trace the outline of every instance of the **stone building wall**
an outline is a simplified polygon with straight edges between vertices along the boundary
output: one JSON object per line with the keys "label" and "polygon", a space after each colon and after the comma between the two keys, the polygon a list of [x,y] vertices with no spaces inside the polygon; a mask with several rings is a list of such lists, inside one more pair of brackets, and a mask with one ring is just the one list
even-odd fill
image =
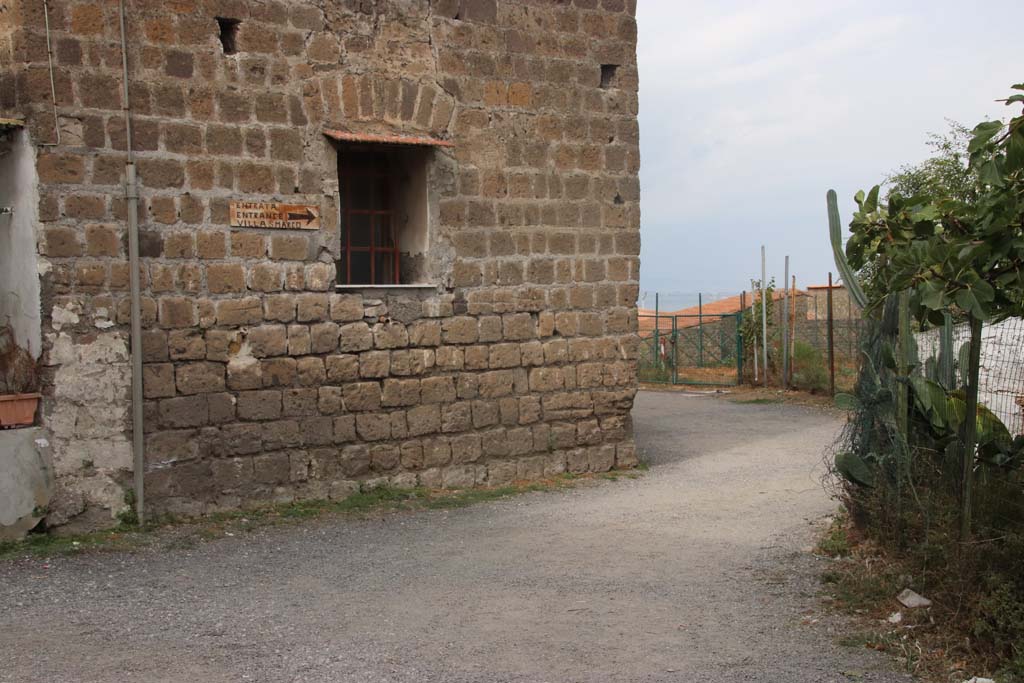
{"label": "stone building wall", "polygon": [[[636,464],[629,414],[635,390],[639,207],[635,0],[321,0],[127,0],[127,22],[132,124],[139,179],[147,495],[150,510],[192,514],[273,500],[343,496],[368,483],[461,487]],[[1,0],[0,115],[22,116],[38,154],[38,256],[41,281],[44,395],[43,424],[50,430],[59,491],[48,522],[95,527],[121,510],[131,479],[129,294],[124,187],[125,151],[118,2],[50,0],[49,16],[58,120],[54,122],[42,0]],[[339,240],[337,152],[325,130],[431,137],[454,145],[430,149],[428,287],[335,290]],[[323,225],[318,231],[229,227],[229,201],[281,201],[319,206]],[[233,45],[222,43],[219,18],[238,21]]]}

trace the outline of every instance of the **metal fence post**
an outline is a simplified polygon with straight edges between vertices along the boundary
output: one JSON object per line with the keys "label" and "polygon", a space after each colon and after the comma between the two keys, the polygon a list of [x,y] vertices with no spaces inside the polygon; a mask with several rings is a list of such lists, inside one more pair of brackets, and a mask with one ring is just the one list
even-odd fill
{"label": "metal fence post", "polygon": [[678,341],[677,316],[672,316],[671,356],[672,360],[672,378],[671,382],[673,385],[678,384],[678,351],[677,347]]}
{"label": "metal fence post", "polygon": [[791,291],[793,303],[791,307],[791,322],[792,326],[790,336],[790,358],[788,382],[791,386],[793,382],[795,349],[796,331],[796,278],[794,274],[792,277],[792,286]]}
{"label": "metal fence post", "polygon": [[659,309],[659,293],[655,292],[655,307],[653,340],[652,357],[653,367],[660,370],[662,367],[662,360],[660,352],[659,326],[660,322]]}
{"label": "metal fence post", "polygon": [[735,317],[735,328],[736,326],[735,336],[737,364],[737,385],[742,384],[743,360],[743,352],[742,323],[744,310],[742,306],[740,310]]}
{"label": "metal fence post", "polygon": [[835,373],[833,315],[833,306],[832,273],[828,272],[828,278],[827,301],[827,345],[830,381],[830,395],[835,396]]}
{"label": "metal fence post", "polygon": [[[909,375],[911,356],[912,341],[910,306],[910,294],[907,289],[898,294],[898,332],[897,336],[898,344],[896,363],[897,363],[897,375],[902,379],[907,379]],[[910,398],[907,383],[901,381],[896,387],[896,399],[897,407],[896,424],[902,438],[906,444],[909,428],[909,402]]]}
{"label": "metal fence post", "polygon": [[[756,384],[759,380],[759,370],[758,363],[759,351],[756,330],[752,333],[753,367],[753,383]],[[755,282],[752,278],[751,283],[751,313],[752,323],[756,325],[755,312],[755,302],[757,297],[755,293]]]}
{"label": "metal fence post", "polygon": [[762,342],[763,365],[764,375],[764,387],[767,388],[769,380],[768,348],[767,327],[767,310],[766,291],[767,287],[766,278],[766,265],[765,248],[762,244],[761,251],[762,272],[761,287],[761,294]]}
{"label": "metal fence post", "polygon": [[703,344],[704,338],[702,306],[702,294],[698,292],[698,325],[697,338],[698,352],[697,365],[700,369],[704,367],[704,351]]}
{"label": "metal fence post", "polygon": [[717,326],[718,334],[718,364],[722,364],[727,357],[727,332],[724,323],[726,318],[720,318]]}
{"label": "metal fence post", "polygon": [[939,344],[939,358],[940,376],[944,387],[948,390],[955,389],[953,338],[953,331],[952,316],[947,310],[943,316],[943,324],[940,335]]}
{"label": "metal fence post", "polygon": [[789,256],[785,255],[785,262],[783,285],[785,289],[786,295],[783,302],[782,333],[783,360],[782,377],[783,389],[789,389],[789,383],[790,356],[789,341],[789,328],[790,294],[789,289],[787,286],[789,279]]}
{"label": "metal fence post", "polygon": [[[746,310],[746,294],[745,290],[740,293],[740,315],[737,319],[737,335],[741,344],[740,347],[740,354],[742,354],[742,344],[743,340],[742,331],[742,325],[743,315]],[[737,384],[742,384],[743,367],[740,364]]]}

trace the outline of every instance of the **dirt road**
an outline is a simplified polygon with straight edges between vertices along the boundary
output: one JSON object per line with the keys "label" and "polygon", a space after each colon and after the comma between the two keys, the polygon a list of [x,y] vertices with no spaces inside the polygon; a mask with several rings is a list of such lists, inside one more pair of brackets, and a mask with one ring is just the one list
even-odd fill
{"label": "dirt road", "polygon": [[485,682],[651,681],[764,682],[900,681],[883,656],[835,646],[834,622],[818,613],[817,579],[822,563],[802,551],[812,544],[812,523],[834,509],[819,485],[821,452],[840,427],[836,418],[798,406],[736,404],[717,398],[646,392],[639,395],[634,417],[640,446],[652,467],[643,477],[553,493],[538,493],[458,510],[385,515],[367,520],[326,520],[218,540],[172,553],[106,554],[0,564],[0,681],[122,681]]}

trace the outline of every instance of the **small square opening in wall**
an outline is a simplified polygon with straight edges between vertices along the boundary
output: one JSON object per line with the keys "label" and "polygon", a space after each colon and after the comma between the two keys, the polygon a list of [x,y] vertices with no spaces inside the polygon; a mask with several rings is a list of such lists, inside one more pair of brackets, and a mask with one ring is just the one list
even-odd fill
{"label": "small square opening in wall", "polygon": [[604,64],[599,68],[601,69],[600,86],[603,89],[607,89],[616,87],[616,78],[618,65],[614,64]]}
{"label": "small square opening in wall", "polygon": [[338,158],[341,240],[337,280],[339,285],[378,285],[419,284],[425,281],[424,265],[427,249],[428,205],[427,198],[427,167],[431,148],[396,145],[347,144],[339,147]]}
{"label": "small square opening in wall", "polygon": [[232,55],[237,53],[237,48],[236,44],[238,29],[242,20],[230,18],[220,17],[216,17],[219,29],[219,37],[222,47],[223,53],[227,55]]}

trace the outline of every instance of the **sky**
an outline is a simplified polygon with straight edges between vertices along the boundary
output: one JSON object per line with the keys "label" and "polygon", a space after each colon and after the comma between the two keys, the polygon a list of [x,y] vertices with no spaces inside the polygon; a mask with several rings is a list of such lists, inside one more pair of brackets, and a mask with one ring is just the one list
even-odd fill
{"label": "sky", "polygon": [[768,275],[782,282],[784,256],[788,254],[799,285],[822,284],[834,266],[828,239],[825,192],[836,189],[844,227],[853,215],[855,191],[870,188],[900,166],[927,158],[927,133],[946,131],[948,118],[972,126],[985,118],[1005,118],[1010,110],[994,100],[1008,95],[1012,84],[1024,81],[1024,62],[1020,56],[1019,26],[1024,25],[1024,1],[994,0],[984,3],[812,0],[764,2],[721,0],[638,0],[641,157],[641,291],[662,293],[661,305],[688,305],[696,292],[737,293],[760,273],[760,245],[767,246]]}

